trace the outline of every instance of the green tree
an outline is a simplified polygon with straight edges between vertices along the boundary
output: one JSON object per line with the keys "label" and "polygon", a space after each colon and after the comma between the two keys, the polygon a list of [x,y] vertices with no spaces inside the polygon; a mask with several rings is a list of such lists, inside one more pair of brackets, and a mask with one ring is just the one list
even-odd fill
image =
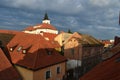
{"label": "green tree", "polygon": [[68,28],[68,33],[72,33],[73,32],[69,29]]}

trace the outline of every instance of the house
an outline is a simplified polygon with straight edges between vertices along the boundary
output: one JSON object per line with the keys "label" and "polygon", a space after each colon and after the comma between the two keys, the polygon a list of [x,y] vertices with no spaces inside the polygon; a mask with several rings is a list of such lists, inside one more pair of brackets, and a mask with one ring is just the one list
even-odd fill
{"label": "house", "polygon": [[[111,57],[117,53],[115,53],[111,51],[115,49],[116,52],[119,52],[120,44],[119,45],[120,41],[120,39],[117,35],[116,37],[115,35],[114,42],[113,46],[104,50],[102,56],[102,60],[105,60]],[[114,48],[113,49],[113,47],[114,47]]]}
{"label": "house", "polygon": [[12,65],[8,59],[5,54],[0,47],[0,80],[22,80],[21,76],[20,75],[16,69],[15,69],[13,65],[12,67]]}
{"label": "house", "polygon": [[58,30],[52,25],[50,23],[50,18],[49,20],[48,16],[46,12],[43,20],[41,24],[38,24],[34,26],[30,26],[23,30],[25,31],[22,32],[33,34],[39,34],[43,35],[43,32],[48,33],[54,34],[58,34]]}
{"label": "house", "polygon": [[105,49],[113,46],[114,42],[113,40],[102,40],[102,42],[104,45],[104,47]]}
{"label": "house", "polygon": [[[76,74],[81,75],[85,73],[91,69],[97,64],[101,61],[101,60],[103,45],[102,43],[93,37],[89,35],[84,34],[80,34],[76,32],[72,34],[64,43],[64,56],[68,59],[67,63],[67,67],[68,73],[72,75],[73,77],[75,73]],[[78,72],[75,71],[80,71]]]}
{"label": "house", "polygon": [[120,43],[118,44],[112,48],[109,52],[114,53],[112,54],[115,54],[110,57],[106,59],[102,62],[100,63],[96,66],[90,71],[81,77],[79,80],[119,80],[120,78]]}
{"label": "house", "polygon": [[56,44],[52,42],[47,40],[42,36],[38,34],[30,34],[21,32],[21,33],[16,34],[8,44],[7,47],[9,51],[9,54],[11,58],[11,61],[17,69],[21,76],[22,76],[23,80],[58,80],[62,80],[65,75],[66,67],[66,61],[67,59],[63,56],[58,53],[59,52],[55,50]]}
{"label": "house", "polygon": [[61,32],[61,33],[57,35],[54,39],[56,41],[60,44],[61,48],[64,44],[64,41],[68,39],[72,34],[64,32]]}

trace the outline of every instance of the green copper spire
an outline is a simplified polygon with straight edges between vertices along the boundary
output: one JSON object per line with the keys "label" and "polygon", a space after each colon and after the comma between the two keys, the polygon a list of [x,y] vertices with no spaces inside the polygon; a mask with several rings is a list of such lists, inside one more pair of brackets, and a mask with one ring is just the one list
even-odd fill
{"label": "green copper spire", "polygon": [[49,20],[47,13],[46,11],[43,21],[44,20]]}

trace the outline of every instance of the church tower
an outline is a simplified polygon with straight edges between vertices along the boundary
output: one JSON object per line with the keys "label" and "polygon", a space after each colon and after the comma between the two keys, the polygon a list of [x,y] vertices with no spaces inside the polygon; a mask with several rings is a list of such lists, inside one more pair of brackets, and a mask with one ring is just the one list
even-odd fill
{"label": "church tower", "polygon": [[45,13],[44,18],[42,22],[43,23],[45,23],[50,24],[50,19],[48,17],[47,13]]}

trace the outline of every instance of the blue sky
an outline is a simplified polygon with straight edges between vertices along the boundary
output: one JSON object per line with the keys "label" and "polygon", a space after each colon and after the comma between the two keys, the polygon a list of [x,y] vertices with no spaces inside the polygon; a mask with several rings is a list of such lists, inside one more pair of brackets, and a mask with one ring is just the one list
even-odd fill
{"label": "blue sky", "polygon": [[0,29],[18,30],[22,30],[28,26],[33,25],[35,25],[41,23],[42,20],[46,11],[47,11],[49,17],[51,21],[51,24],[55,26],[58,30],[63,30],[67,31],[69,28],[73,32],[77,31],[78,32],[86,34],[89,34],[99,39],[113,39],[115,35],[116,36],[120,36],[120,26],[118,23],[119,14],[120,8],[120,0],[0,0]]}

